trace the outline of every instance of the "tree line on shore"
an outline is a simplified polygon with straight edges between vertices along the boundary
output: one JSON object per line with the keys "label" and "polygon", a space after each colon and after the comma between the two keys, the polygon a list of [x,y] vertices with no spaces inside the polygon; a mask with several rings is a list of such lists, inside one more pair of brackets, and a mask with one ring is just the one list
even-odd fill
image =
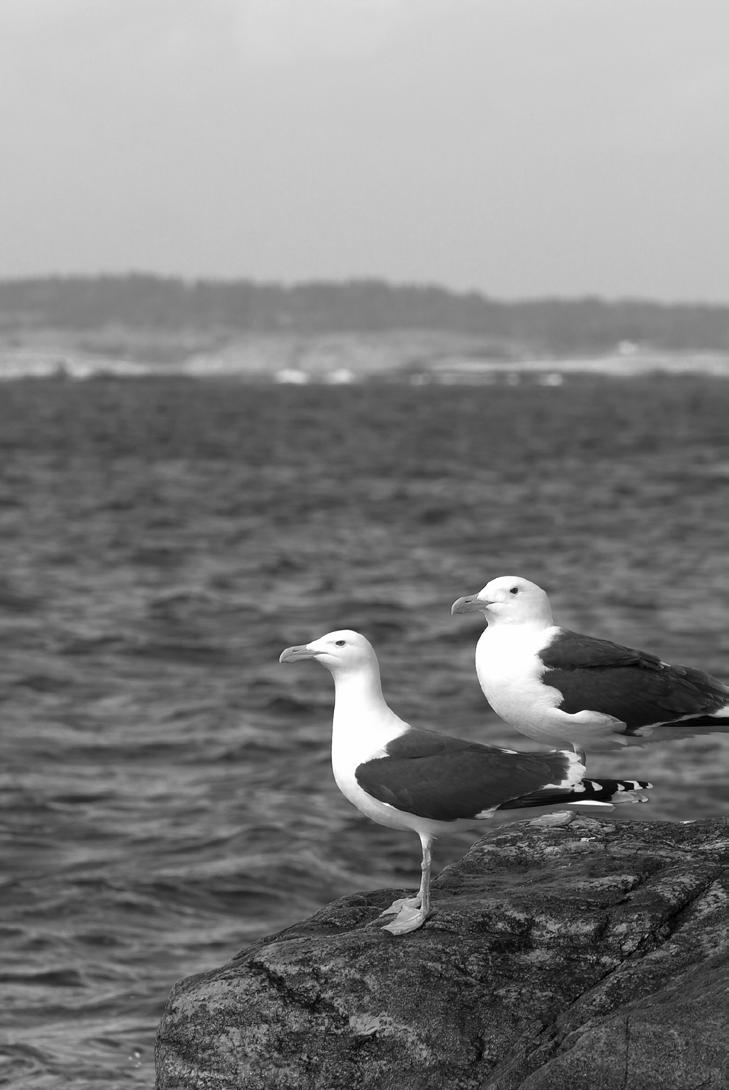
{"label": "tree line on shore", "polygon": [[316,334],[358,332],[374,333],[417,328],[487,338],[491,342],[527,346],[537,351],[569,354],[611,351],[622,342],[671,351],[729,351],[729,306],[694,303],[662,303],[640,299],[606,300],[598,297],[497,300],[475,292],[457,293],[435,285],[393,284],[376,279],[333,282],[307,282],[290,285],[252,281],[189,280],[135,273],[92,277],[62,276],[0,281],[0,326],[6,332],[46,327],[81,331],[116,325],[159,330],[216,329],[245,333],[281,333]]}

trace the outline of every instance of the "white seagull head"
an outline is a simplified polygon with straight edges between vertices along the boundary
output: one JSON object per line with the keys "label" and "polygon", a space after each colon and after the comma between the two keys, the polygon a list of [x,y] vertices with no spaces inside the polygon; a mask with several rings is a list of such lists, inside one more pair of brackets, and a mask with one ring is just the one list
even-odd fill
{"label": "white seagull head", "polygon": [[298,645],[287,648],[280,655],[279,662],[288,662],[306,659],[315,659],[323,665],[335,676],[371,670],[373,666],[377,669],[377,659],[372,645],[362,634],[351,630],[336,630],[304,645]]}
{"label": "white seagull head", "polygon": [[461,597],[454,602],[451,608],[451,614],[470,613],[475,612],[483,614],[488,623],[533,624],[551,625],[553,621],[548,597],[545,591],[533,582],[519,576],[502,576],[491,580],[475,595]]}

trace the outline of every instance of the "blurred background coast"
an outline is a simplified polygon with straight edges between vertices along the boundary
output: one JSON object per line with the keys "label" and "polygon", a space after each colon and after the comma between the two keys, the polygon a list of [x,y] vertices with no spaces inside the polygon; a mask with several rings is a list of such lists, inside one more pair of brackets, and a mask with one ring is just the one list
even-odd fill
{"label": "blurred background coast", "polygon": [[[516,741],[484,704],[472,667],[478,625],[449,615],[450,602],[499,574],[522,573],[548,588],[560,622],[729,676],[729,304],[726,142],[717,138],[728,88],[722,4],[479,3],[326,2],[104,3],[10,1],[0,49],[10,92],[2,101],[7,139],[0,262],[0,618],[3,763],[0,799],[0,1081],[16,1090],[151,1086],[154,1027],[173,981],[227,959],[252,940],[357,889],[415,884],[418,842],[367,823],[338,795],[329,766],[331,679],[315,666],[279,667],[279,650],[339,626],[361,628],[376,644],[390,703],[412,722],[502,745]],[[654,780],[651,804],[624,815],[650,822],[726,815],[727,736],[593,758],[592,771]],[[481,829],[437,843],[437,866],[457,857]]]}
{"label": "blurred background coast", "polygon": [[729,375],[729,306],[591,297],[496,300],[476,291],[456,292],[437,285],[395,284],[376,279],[290,284],[249,280],[211,281],[131,274],[123,276],[51,277],[0,282],[0,379],[28,377],[165,376],[227,377],[253,382],[350,384],[359,382],[462,384],[532,381],[559,386],[565,375],[596,374],[626,378],[656,373]]}

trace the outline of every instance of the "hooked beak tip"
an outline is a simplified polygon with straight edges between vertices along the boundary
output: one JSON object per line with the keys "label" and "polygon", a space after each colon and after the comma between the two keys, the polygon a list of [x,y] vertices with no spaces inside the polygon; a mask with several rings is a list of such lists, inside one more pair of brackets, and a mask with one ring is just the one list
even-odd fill
{"label": "hooked beak tip", "polygon": [[284,649],[279,656],[279,663],[294,661],[315,657],[317,653],[309,648],[305,645],[297,645]]}
{"label": "hooked beak tip", "polygon": [[458,598],[451,606],[451,615],[470,613],[477,612],[482,612],[485,604],[479,599],[477,595],[470,595]]}

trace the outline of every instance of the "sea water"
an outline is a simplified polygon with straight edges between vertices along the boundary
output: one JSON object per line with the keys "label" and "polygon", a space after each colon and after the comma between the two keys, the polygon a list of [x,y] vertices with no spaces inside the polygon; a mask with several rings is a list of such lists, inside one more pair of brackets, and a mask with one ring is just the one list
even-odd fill
{"label": "sea water", "polygon": [[[335,897],[360,889],[416,886],[419,875],[419,842],[364,821],[338,794],[328,765],[332,680],[313,663],[279,666],[279,650],[343,626],[363,630],[380,653],[386,696],[413,723],[497,744],[532,747],[489,713],[472,670],[478,622],[449,615],[450,602],[500,574],[522,574],[547,587],[561,622],[729,676],[729,382],[700,376],[628,380],[574,379],[557,388],[267,387],[175,378],[19,381],[0,390],[0,689],[3,762],[0,798],[0,1082],[18,1090],[151,1087],[154,1033],[172,982],[228,959],[257,937],[300,919]],[[726,813],[727,737],[687,741],[591,759],[590,773],[645,778],[656,783],[649,806],[624,808],[624,816],[644,820],[688,820]],[[438,841],[435,869],[458,856],[482,829]]]}

